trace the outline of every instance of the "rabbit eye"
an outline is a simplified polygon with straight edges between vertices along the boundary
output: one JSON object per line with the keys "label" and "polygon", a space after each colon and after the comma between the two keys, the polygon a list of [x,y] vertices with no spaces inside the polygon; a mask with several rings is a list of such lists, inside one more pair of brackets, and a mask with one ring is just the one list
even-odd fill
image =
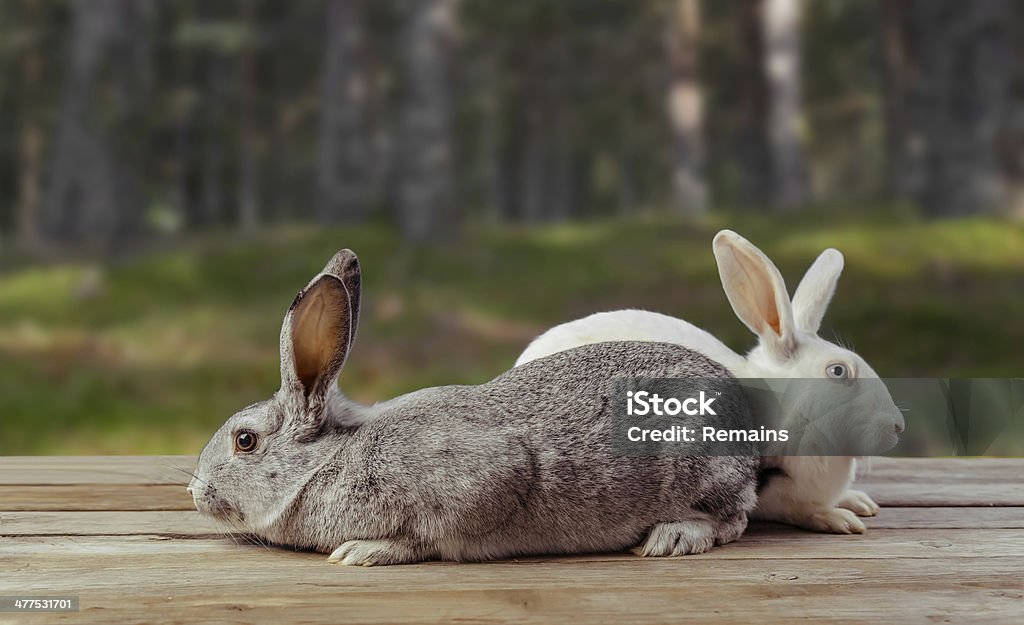
{"label": "rabbit eye", "polygon": [[238,452],[249,452],[256,448],[258,438],[256,434],[247,430],[241,430],[235,436],[235,450]]}
{"label": "rabbit eye", "polygon": [[841,363],[832,363],[827,366],[826,371],[828,377],[835,379],[845,379],[849,377],[849,373],[847,367]]}

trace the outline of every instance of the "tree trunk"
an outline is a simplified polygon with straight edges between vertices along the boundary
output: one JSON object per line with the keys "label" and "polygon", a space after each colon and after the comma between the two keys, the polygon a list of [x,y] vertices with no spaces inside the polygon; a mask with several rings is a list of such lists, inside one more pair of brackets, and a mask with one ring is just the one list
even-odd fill
{"label": "tree trunk", "polygon": [[771,179],[766,132],[768,125],[768,97],[764,61],[763,0],[742,0],[738,6],[738,28],[740,56],[738,71],[740,92],[737,131],[733,150],[739,166],[739,194],[742,201],[755,205],[762,203],[770,196]]}
{"label": "tree trunk", "polygon": [[573,183],[573,152],[569,124],[569,114],[561,104],[555,115],[554,126],[550,140],[551,170],[549,177],[549,184],[550,190],[548,202],[547,219],[554,222],[569,220],[575,212],[575,197]]}
{"label": "tree trunk", "polygon": [[[138,125],[143,113],[139,95],[144,87],[141,72],[147,50],[139,6],[132,0],[96,0],[72,3],[73,16],[69,59],[64,83],[58,128],[54,143],[50,182],[42,207],[42,232],[52,239],[103,243],[136,230],[141,220],[139,184],[135,167],[142,153],[142,128]],[[100,83],[108,72],[114,80],[113,98],[104,102]]]}
{"label": "tree trunk", "polygon": [[1004,138],[1000,142],[1000,153],[1006,176],[1005,213],[1024,222],[1024,110],[1021,106],[1021,101],[1024,96],[1024,34],[1024,7],[1019,4],[1012,11],[1010,26],[1014,45],[1011,59],[1015,59],[1013,79],[1015,84],[1014,99],[1015,106],[1012,107],[1006,125]]}
{"label": "tree trunk", "polygon": [[668,35],[668,50],[670,77],[668,92],[668,112],[672,138],[673,162],[673,184],[676,212],[689,217],[701,216],[707,212],[707,192],[703,174],[704,165],[702,96],[699,75],[699,47],[700,25],[699,0],[674,0],[671,8],[670,31]]}
{"label": "tree trunk", "polygon": [[41,181],[43,165],[43,133],[36,109],[42,75],[43,59],[41,48],[42,25],[39,18],[40,0],[25,0],[26,18],[30,24],[30,41],[22,59],[22,84],[21,89],[22,103],[20,124],[19,153],[20,168],[18,180],[17,227],[19,245],[25,249],[33,249],[37,244]]}
{"label": "tree trunk", "polygon": [[540,222],[544,218],[547,199],[546,195],[547,179],[549,171],[547,141],[550,129],[546,119],[542,97],[536,90],[520,104],[526,109],[525,120],[526,128],[523,146],[519,183],[521,191],[519,213],[523,221],[530,223]]}
{"label": "tree trunk", "polygon": [[620,133],[616,151],[619,175],[617,211],[620,216],[628,216],[637,208],[637,188],[633,155],[629,135],[629,126],[628,122]]}
{"label": "tree trunk", "polygon": [[507,129],[503,134],[504,139],[500,144],[498,175],[499,192],[498,215],[502,221],[515,221],[522,220],[522,201],[523,191],[521,183],[522,162],[525,154],[526,116],[523,106],[517,105],[523,99],[523,89],[519,85],[513,95],[506,96],[508,101],[516,103],[509,107],[507,115]]}
{"label": "tree trunk", "polygon": [[801,91],[801,26],[802,0],[765,0],[763,4],[764,44],[764,59],[769,101],[767,136],[771,162],[773,204],[780,209],[791,209],[806,203],[808,198],[804,151],[801,135],[801,126],[803,122],[803,109]]}
{"label": "tree trunk", "polygon": [[1018,4],[1012,0],[993,0],[965,3],[949,0],[910,0],[908,10],[912,53],[920,70],[911,94],[915,132],[920,137],[923,180],[916,195],[927,213],[935,215],[961,215],[1005,209],[1015,195],[1015,170],[1019,168],[1020,149],[1007,151],[1006,145],[1019,144],[1021,124],[1017,94],[1013,91],[1020,76],[1021,64],[1015,36],[1021,20]]}
{"label": "tree trunk", "polygon": [[401,228],[407,239],[418,242],[434,241],[452,236],[456,225],[453,186],[452,95],[451,58],[456,26],[455,0],[407,0],[404,4],[406,17],[403,47],[404,82],[405,88],[400,114],[398,211]]}
{"label": "tree trunk", "polygon": [[911,122],[910,95],[917,85],[918,73],[913,60],[911,48],[911,26],[908,19],[908,0],[883,0],[882,15],[882,33],[883,55],[885,62],[885,96],[886,184],[887,194],[898,199],[911,199],[920,193],[923,172],[920,152],[921,140]]}
{"label": "tree trunk", "polygon": [[[483,107],[478,150],[482,173],[481,199],[485,207],[485,213],[489,220],[496,222],[501,221],[504,215],[502,191],[501,132],[501,110],[499,105],[496,81],[484,79]],[[494,75],[494,68],[488,64],[487,68],[489,77]]]}
{"label": "tree trunk", "polygon": [[244,231],[252,231],[260,224],[260,211],[258,199],[256,164],[257,134],[255,111],[258,95],[256,81],[256,58],[259,33],[259,24],[255,14],[255,0],[244,0],[242,7],[242,19],[247,28],[250,39],[241,52],[241,121],[239,141],[239,177],[238,181],[239,227]]}
{"label": "tree trunk", "polygon": [[[193,66],[192,51],[183,45],[174,49],[173,69],[175,82],[173,108],[172,144],[173,162],[171,173],[170,203],[180,224],[187,224],[191,213],[192,198],[189,192],[190,166],[193,157],[190,136],[193,120],[194,106],[186,95],[190,90]],[[194,3],[180,3],[175,13],[168,11],[164,19],[185,20],[194,15]]]}
{"label": "tree trunk", "polygon": [[199,105],[207,112],[202,117],[202,135],[200,177],[200,197],[194,208],[190,213],[190,226],[201,227],[221,224],[225,221],[226,205],[225,180],[226,151],[224,147],[224,132],[227,125],[223,112],[227,106],[226,101],[225,86],[229,81],[229,68],[220,53],[214,51],[207,54],[201,63],[204,67],[202,98]]}
{"label": "tree trunk", "polygon": [[367,100],[369,87],[364,69],[364,33],[362,0],[330,0],[327,12],[328,41],[325,56],[325,69],[322,89],[317,184],[317,218],[323,222],[359,220],[366,216],[369,201],[371,178],[370,165],[372,161],[367,126]]}

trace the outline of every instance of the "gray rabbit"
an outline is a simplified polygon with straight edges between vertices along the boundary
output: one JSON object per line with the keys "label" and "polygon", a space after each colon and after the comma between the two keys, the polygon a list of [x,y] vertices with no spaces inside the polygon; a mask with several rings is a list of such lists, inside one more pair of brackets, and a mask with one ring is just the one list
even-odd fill
{"label": "gray rabbit", "polygon": [[609,400],[613,379],[627,376],[726,378],[730,373],[706,357],[678,345],[636,342],[601,343],[566,351],[517,367],[482,385],[428,388],[368,407],[343,397],[336,382],[353,341],[360,302],[360,266],[353,252],[342,249],[296,297],[284,319],[281,335],[281,389],[271,398],[245,408],[227,420],[204,448],[189,490],[199,511],[226,521],[240,521],[257,535],[274,543],[329,553],[329,561],[350,565],[402,564],[434,559],[469,561],[533,554],[578,553],[632,548],[641,556],[665,556],[698,553],[738,538],[756,501],[757,457],[629,457],[613,454]]}

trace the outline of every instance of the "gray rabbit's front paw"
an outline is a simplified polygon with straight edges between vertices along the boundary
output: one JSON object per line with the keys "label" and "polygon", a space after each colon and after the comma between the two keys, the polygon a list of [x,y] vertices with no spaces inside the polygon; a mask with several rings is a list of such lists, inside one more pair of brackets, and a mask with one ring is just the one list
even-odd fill
{"label": "gray rabbit's front paw", "polygon": [[422,559],[411,546],[404,542],[387,539],[379,539],[377,540],[351,540],[344,543],[332,552],[328,558],[328,563],[356,566],[390,565],[417,562]]}
{"label": "gray rabbit's front paw", "polygon": [[701,519],[667,523],[662,523],[654,526],[644,541],[632,550],[636,554],[642,556],[677,556],[702,553],[711,549],[715,545],[716,527],[711,521]]}

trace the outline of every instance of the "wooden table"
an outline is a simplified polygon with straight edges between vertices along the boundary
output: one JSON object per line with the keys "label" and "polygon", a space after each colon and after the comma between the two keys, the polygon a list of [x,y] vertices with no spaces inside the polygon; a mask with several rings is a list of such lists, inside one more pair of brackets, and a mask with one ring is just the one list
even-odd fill
{"label": "wooden table", "polygon": [[432,563],[406,566],[365,568],[328,566],[324,556],[253,545],[221,535],[218,528],[198,516],[184,490],[185,474],[195,465],[192,457],[0,457],[0,595],[79,595],[81,612],[40,614],[0,613],[0,623],[245,622],[375,623],[380,622],[607,622],[611,623],[840,621],[845,622],[1024,622],[1024,460],[876,459],[861,484],[884,508],[864,536],[821,535],[768,524],[754,524],[740,541],[703,555],[666,559],[644,559],[625,554],[545,557],[477,564]]}

